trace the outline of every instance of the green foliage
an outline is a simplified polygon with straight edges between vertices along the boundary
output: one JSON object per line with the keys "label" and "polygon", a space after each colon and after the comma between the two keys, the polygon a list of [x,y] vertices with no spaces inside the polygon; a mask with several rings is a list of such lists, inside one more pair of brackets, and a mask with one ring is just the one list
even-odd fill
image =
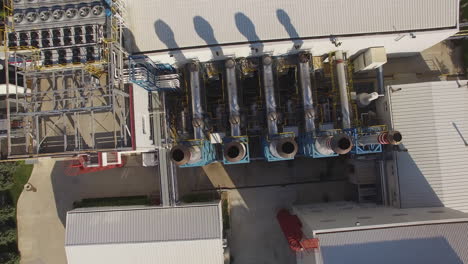
{"label": "green foliage", "polygon": [[181,198],[180,200],[185,203],[198,203],[215,201],[220,199],[218,192],[202,192],[200,193],[191,193],[186,195],[182,197]]}
{"label": "green foliage", "polygon": [[1,207],[0,210],[0,224],[5,223],[10,220],[12,220],[15,216],[15,208],[11,206],[7,205],[8,206]]}
{"label": "green foliage", "polygon": [[10,189],[14,184],[14,180],[13,175],[15,171],[18,166],[18,162],[0,162],[0,191],[2,191]]}
{"label": "green foliage", "polygon": [[16,229],[7,225],[5,225],[0,227],[0,246],[3,245],[7,245],[16,241]]}
{"label": "green foliage", "polygon": [[33,165],[24,164],[24,162],[18,162],[18,166],[13,174],[14,184],[10,189],[9,192],[15,206],[16,206],[18,200],[20,195],[23,190],[25,184],[28,182],[31,175],[33,169]]}
{"label": "green foliage", "polygon": [[222,202],[222,209],[223,227],[223,231],[226,232],[229,228],[230,230],[230,220],[229,209],[228,200],[226,199],[225,198]]}
{"label": "green foliage", "polygon": [[142,205],[150,205],[150,199],[146,196],[130,196],[128,197],[114,197],[102,198],[98,198],[82,199],[84,200],[74,202],[74,208],[93,207],[117,206],[121,206]]}
{"label": "green foliage", "polygon": [[0,263],[5,264],[18,264],[20,260],[18,253],[14,252],[8,252],[4,253],[0,253]]}

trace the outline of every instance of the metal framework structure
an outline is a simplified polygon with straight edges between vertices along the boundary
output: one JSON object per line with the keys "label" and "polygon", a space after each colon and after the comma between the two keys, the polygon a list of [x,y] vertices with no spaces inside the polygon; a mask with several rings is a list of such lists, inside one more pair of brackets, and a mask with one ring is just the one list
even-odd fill
{"label": "metal framework structure", "polygon": [[8,34],[15,30],[5,31],[5,56],[7,60],[7,65],[11,65],[15,76],[14,84],[10,84],[7,76],[6,115],[7,121],[10,125],[7,134],[7,158],[16,158],[33,157],[41,155],[65,155],[84,152],[131,149],[131,133],[128,126],[130,97],[124,84],[124,59],[127,55],[122,46],[123,13],[124,7],[123,2],[119,0],[106,1],[107,16],[103,36],[96,41],[102,48],[100,60],[86,63],[62,64],[45,67],[38,48],[29,46],[25,47],[8,47]]}

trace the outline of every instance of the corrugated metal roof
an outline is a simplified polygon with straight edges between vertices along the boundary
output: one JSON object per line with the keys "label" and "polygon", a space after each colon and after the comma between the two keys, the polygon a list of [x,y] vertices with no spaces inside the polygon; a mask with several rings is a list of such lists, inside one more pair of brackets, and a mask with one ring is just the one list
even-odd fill
{"label": "corrugated metal roof", "polygon": [[318,234],[320,246],[318,257],[319,263],[333,264],[346,263],[375,264],[373,263],[390,264],[398,263],[425,264],[451,263],[456,264],[468,263],[468,245],[466,242],[466,235],[468,232],[468,223],[465,222],[461,223],[452,223],[419,225],[374,229],[329,233]]}
{"label": "corrugated metal roof", "polygon": [[128,23],[138,50],[143,51],[170,49],[251,41],[315,37],[327,37],[331,35],[365,34],[421,30],[456,27],[458,19],[458,0],[308,0],[271,0],[267,2],[246,0],[227,0],[209,1],[205,0],[183,1],[139,0],[127,0]]}
{"label": "corrugated metal roof", "polygon": [[105,263],[116,264],[153,264],[157,263],[172,264],[190,263],[191,264],[220,264],[224,263],[222,239],[208,239],[210,240],[178,241],[148,243],[126,244],[90,245],[70,246],[66,247],[67,260],[68,264],[101,264]]}
{"label": "corrugated metal roof", "polygon": [[161,208],[162,207],[110,209],[100,210],[96,208],[86,211],[84,210],[72,211],[67,214],[66,239],[64,245],[69,246],[99,244],[133,243],[156,242],[222,239],[222,228],[220,210],[220,204],[207,204],[207,205]]}
{"label": "corrugated metal roof", "polygon": [[468,213],[468,149],[464,140],[468,140],[468,89],[465,80],[463,84],[456,81],[436,82],[401,85],[393,85],[390,89],[398,92],[390,92],[393,124],[395,129],[400,131],[403,136],[403,145],[409,152],[397,152],[397,161],[401,204],[402,208],[433,206],[445,206]]}

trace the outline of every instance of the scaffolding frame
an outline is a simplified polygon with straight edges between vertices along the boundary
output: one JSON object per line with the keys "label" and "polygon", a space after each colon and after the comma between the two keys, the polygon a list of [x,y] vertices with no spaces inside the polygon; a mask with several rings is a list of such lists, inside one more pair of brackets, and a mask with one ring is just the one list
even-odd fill
{"label": "scaffolding frame", "polygon": [[[127,55],[122,46],[124,4],[119,0],[108,1],[111,12],[107,17],[106,37],[100,40],[103,53],[102,60],[93,63],[79,64],[56,65],[52,67],[42,67],[40,61],[40,49],[30,47],[8,48],[8,33],[13,32],[13,26],[4,31],[5,66],[14,64],[15,84],[9,84],[8,71],[6,75],[7,85],[6,90],[6,113],[8,125],[7,138],[7,158],[19,158],[40,156],[65,155],[88,152],[115,150],[131,150],[131,134],[128,124],[130,114],[129,106],[130,95],[126,92],[124,84],[124,59]],[[10,20],[13,13],[12,7],[10,14],[6,20]],[[6,0],[7,4],[13,0]]]}

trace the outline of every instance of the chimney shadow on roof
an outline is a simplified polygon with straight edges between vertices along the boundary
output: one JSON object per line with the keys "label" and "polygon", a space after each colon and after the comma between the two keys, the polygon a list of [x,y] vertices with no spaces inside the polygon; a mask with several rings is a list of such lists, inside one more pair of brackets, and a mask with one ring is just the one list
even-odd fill
{"label": "chimney shadow on roof", "polygon": [[294,47],[294,49],[299,49],[303,46],[303,41],[300,37],[297,31],[291,22],[291,20],[288,14],[282,9],[277,9],[276,14],[278,21],[281,23],[291,39],[293,43]]}
{"label": "chimney shadow on roof", "polygon": [[130,54],[134,53],[139,52],[141,51],[136,43],[134,34],[133,33],[130,29],[126,28],[123,28],[123,45],[126,51],[127,50]]}
{"label": "chimney shadow on roof", "polygon": [[195,30],[199,37],[203,39],[209,47],[212,53],[214,59],[215,58],[224,57],[223,51],[219,43],[215,37],[213,29],[209,22],[200,16],[195,16],[193,19],[194,26]]}
{"label": "chimney shadow on roof", "polygon": [[248,16],[247,18],[247,16],[243,13],[239,12],[235,14],[235,20],[236,26],[240,33],[249,41],[252,52],[252,55],[262,55],[263,53],[264,46],[260,38],[257,34],[255,27],[255,26]]}
{"label": "chimney shadow on roof", "polygon": [[168,24],[162,20],[158,19],[154,24],[155,32],[158,37],[160,40],[162,42],[167,46],[169,55],[174,58],[175,61],[177,65],[181,65],[186,63],[187,59],[181,50],[175,39],[174,33]]}

